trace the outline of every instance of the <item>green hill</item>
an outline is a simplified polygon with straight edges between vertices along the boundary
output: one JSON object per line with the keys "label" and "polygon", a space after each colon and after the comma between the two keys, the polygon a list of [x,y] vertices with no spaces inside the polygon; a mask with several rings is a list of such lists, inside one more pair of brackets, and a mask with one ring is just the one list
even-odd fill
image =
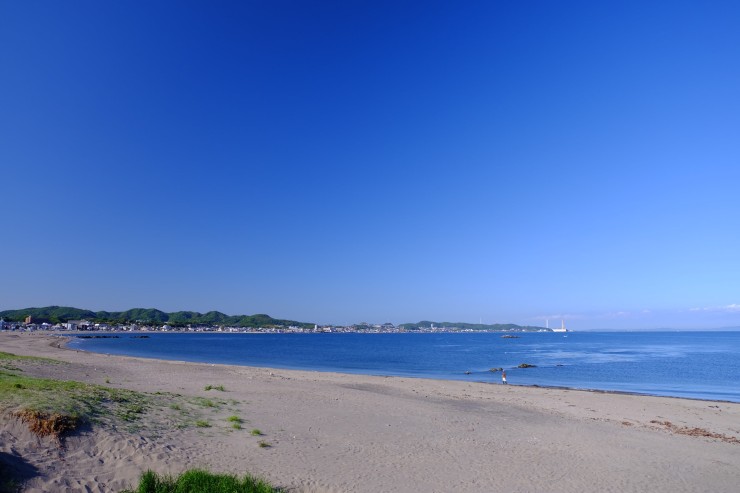
{"label": "green hill", "polygon": [[55,323],[62,322],[69,320],[84,319],[92,319],[97,317],[96,312],[70,307],[50,306],[41,308],[28,308],[20,310],[9,310],[0,312],[0,317],[8,321],[23,321],[27,316],[31,315],[35,321]]}
{"label": "green hill", "polygon": [[16,310],[8,310],[0,312],[0,317],[8,321],[23,321],[27,316],[31,316],[34,322],[63,323],[72,320],[85,320],[98,323],[123,323],[168,324],[176,326],[183,326],[188,324],[199,325],[223,325],[241,327],[280,327],[295,326],[307,328],[312,328],[314,324],[281,319],[276,319],[264,314],[229,316],[220,312],[212,311],[203,314],[191,311],[182,311],[170,313],[155,309],[136,308],[120,312],[97,311],[98,312],[70,307],[51,306],[38,308],[28,308]]}
{"label": "green hill", "polygon": [[456,330],[503,331],[536,331],[549,330],[543,327],[533,326],[522,326],[514,324],[478,324],[458,322],[443,322],[421,321],[417,323],[411,323],[401,324],[399,327],[409,330],[418,330],[424,328],[429,329],[432,325],[436,328],[444,328]]}

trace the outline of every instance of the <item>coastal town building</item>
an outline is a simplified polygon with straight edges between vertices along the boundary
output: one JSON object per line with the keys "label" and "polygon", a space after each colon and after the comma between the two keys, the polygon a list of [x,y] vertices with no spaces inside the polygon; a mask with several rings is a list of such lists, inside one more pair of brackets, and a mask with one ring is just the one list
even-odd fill
{"label": "coastal town building", "polygon": [[92,325],[90,321],[84,320],[68,320],[66,325],[67,330],[88,330]]}

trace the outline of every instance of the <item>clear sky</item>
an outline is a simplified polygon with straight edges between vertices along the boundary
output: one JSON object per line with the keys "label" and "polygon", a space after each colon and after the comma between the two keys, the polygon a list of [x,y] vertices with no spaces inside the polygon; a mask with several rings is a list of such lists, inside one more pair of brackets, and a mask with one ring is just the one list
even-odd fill
{"label": "clear sky", "polygon": [[320,323],[449,321],[559,325],[561,317],[571,329],[709,328],[740,325],[740,4],[736,2],[365,1],[104,2],[96,1],[1,1],[0,12],[0,310],[56,304],[104,311],[144,307],[272,316]]}

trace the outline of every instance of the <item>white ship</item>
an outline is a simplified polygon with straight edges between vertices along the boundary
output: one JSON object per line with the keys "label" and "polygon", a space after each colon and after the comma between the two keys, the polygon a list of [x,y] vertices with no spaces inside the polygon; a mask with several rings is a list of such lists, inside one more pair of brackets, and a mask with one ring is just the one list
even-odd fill
{"label": "white ship", "polygon": [[555,332],[567,332],[567,330],[564,324],[564,320],[561,320],[561,327],[559,328],[553,328],[552,331]]}

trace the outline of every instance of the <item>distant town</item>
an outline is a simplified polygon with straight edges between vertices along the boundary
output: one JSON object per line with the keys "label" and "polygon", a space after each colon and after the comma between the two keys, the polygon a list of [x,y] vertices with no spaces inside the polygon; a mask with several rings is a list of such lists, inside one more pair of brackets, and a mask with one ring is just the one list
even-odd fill
{"label": "distant town", "polygon": [[360,323],[347,326],[325,325],[315,325],[311,328],[297,326],[275,327],[237,327],[218,325],[195,325],[175,326],[167,324],[128,323],[124,324],[95,323],[87,320],[70,320],[64,323],[53,324],[45,322],[35,323],[32,317],[27,317],[23,322],[5,321],[0,318],[0,330],[30,332],[40,331],[61,332],[210,332],[233,333],[417,333],[484,332],[552,332],[552,329],[540,327],[536,328],[519,326],[496,329],[490,328],[481,329],[431,324],[427,327],[423,326],[409,328],[404,325],[395,325],[391,323],[378,324]]}
{"label": "distant town", "polygon": [[0,311],[0,330],[6,331],[101,332],[217,332],[240,333],[396,333],[503,332],[564,332],[566,328],[554,329],[545,327],[510,324],[495,324],[423,321],[396,325],[389,323],[378,324],[365,322],[349,325],[331,325],[272,318],[267,314],[245,315],[228,315],[215,311],[204,313],[185,311],[168,313],[160,310],[136,308],[121,312],[93,311],[71,307],[49,306],[47,307]]}

